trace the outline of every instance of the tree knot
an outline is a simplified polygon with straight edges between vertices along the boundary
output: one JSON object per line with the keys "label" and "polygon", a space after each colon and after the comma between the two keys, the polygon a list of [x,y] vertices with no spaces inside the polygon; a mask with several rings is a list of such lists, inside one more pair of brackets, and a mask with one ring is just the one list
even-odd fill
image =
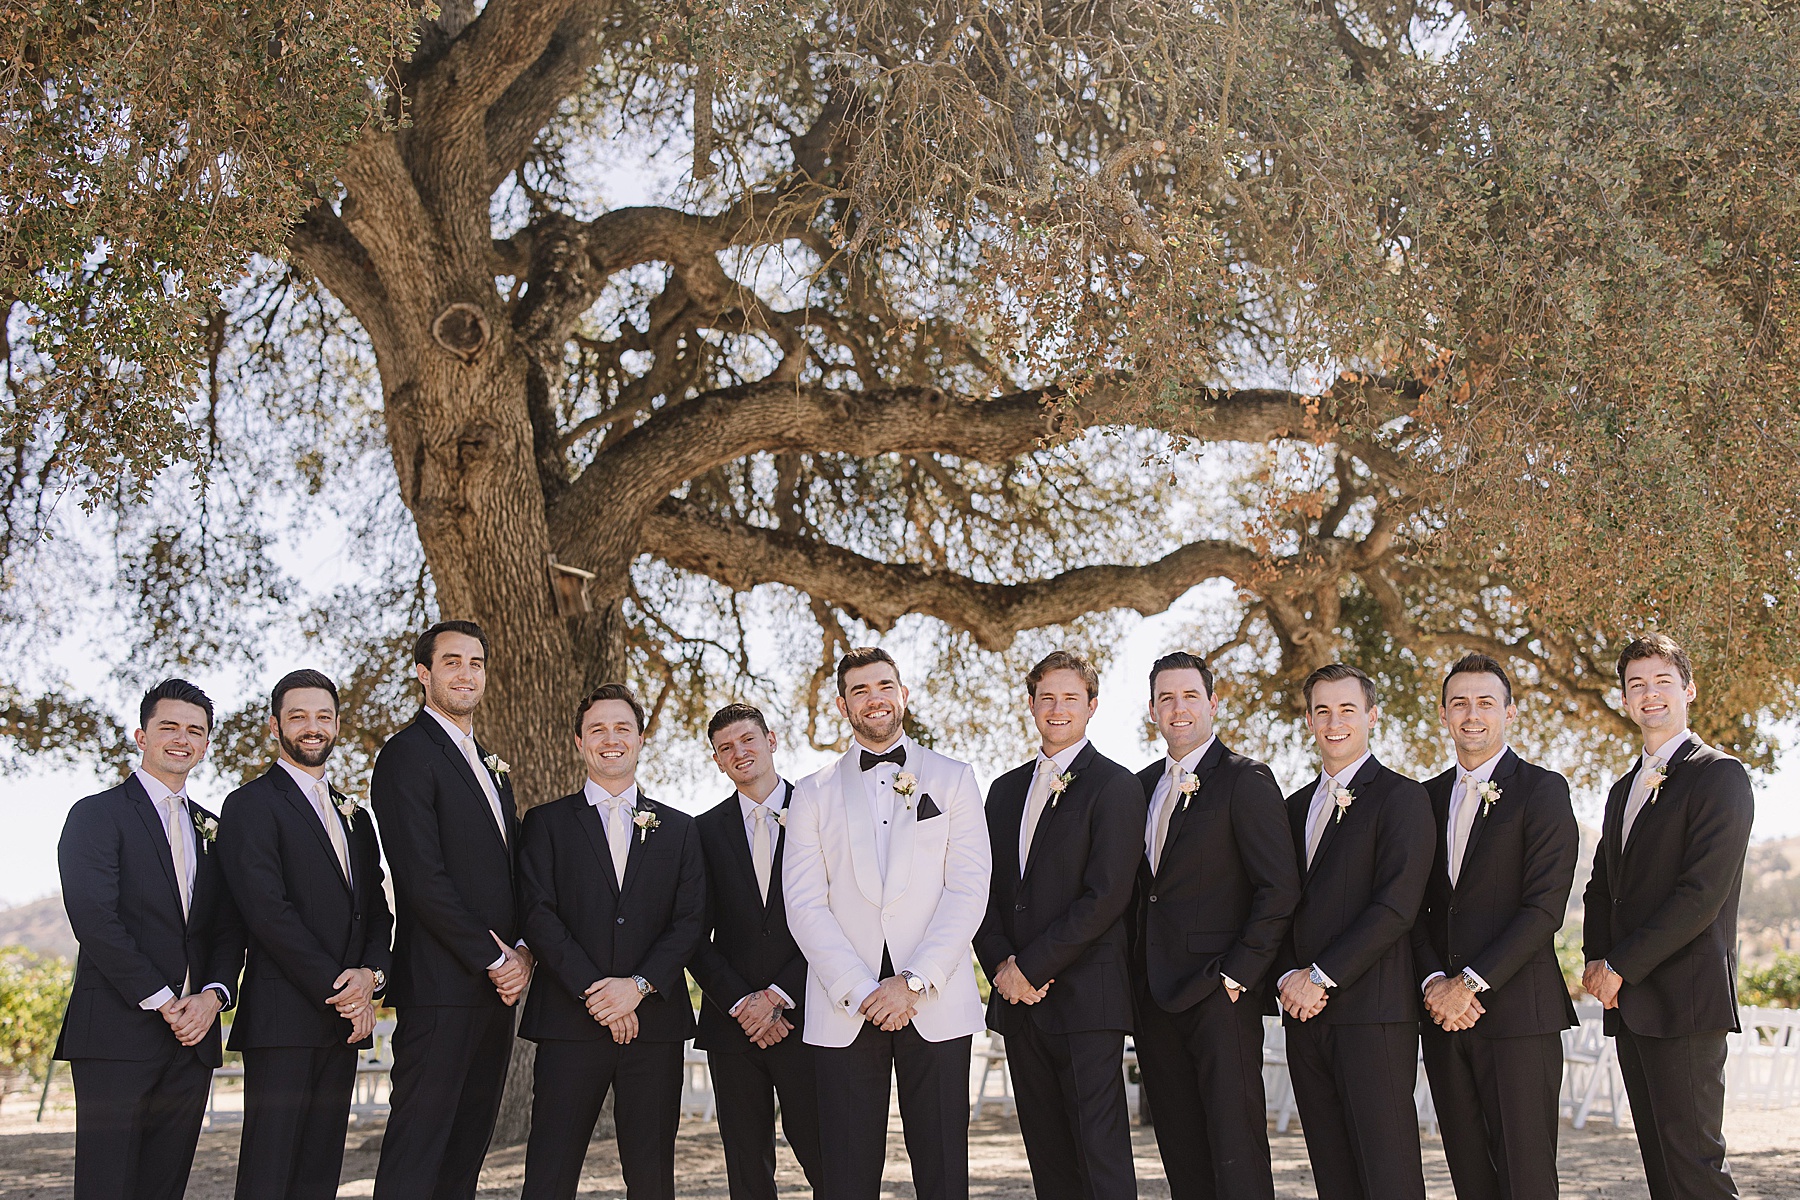
{"label": "tree knot", "polygon": [[490,326],[486,316],[477,306],[466,302],[456,302],[444,309],[432,323],[431,332],[433,339],[450,354],[465,363],[473,362],[489,342],[491,334]]}

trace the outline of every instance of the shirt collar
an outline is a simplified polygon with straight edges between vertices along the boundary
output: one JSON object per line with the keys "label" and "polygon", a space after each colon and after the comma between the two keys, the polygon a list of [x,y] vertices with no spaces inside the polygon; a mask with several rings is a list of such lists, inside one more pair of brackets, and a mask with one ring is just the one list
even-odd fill
{"label": "shirt collar", "polygon": [[1465,775],[1479,782],[1484,782],[1490,780],[1499,762],[1509,747],[1503,743],[1502,749],[1472,770],[1465,771],[1458,762],[1457,767],[1459,782]]}
{"label": "shirt collar", "polygon": [[584,783],[583,791],[587,802],[597,808],[622,801],[630,808],[636,809],[638,790],[635,781],[621,794],[614,796],[589,777]]}
{"label": "shirt collar", "polygon": [[176,795],[185,803],[188,799],[184,786],[179,792],[172,791],[167,786],[143,769],[135,769],[133,774],[144,788],[153,804],[160,808],[169,796]]}
{"label": "shirt collar", "polygon": [[1210,750],[1216,740],[1216,734],[1209,736],[1205,741],[1178,760],[1172,759],[1165,755],[1166,761],[1178,765],[1183,772],[1190,774],[1194,773],[1199,763]]}
{"label": "shirt collar", "polygon": [[1664,744],[1660,751],[1653,755],[1646,748],[1642,750],[1641,761],[1646,763],[1654,760],[1666,764],[1680,748],[1684,744],[1693,736],[1690,730],[1684,728],[1681,732]]}
{"label": "shirt collar", "polygon": [[426,704],[425,709],[444,729],[451,737],[454,742],[459,748],[465,739],[472,739],[474,735],[470,733],[466,733],[450,718]]}
{"label": "shirt collar", "polygon": [[[776,813],[783,812],[788,785],[786,780],[777,775],[775,787],[764,801],[764,807]],[[740,791],[735,795],[739,802],[742,816],[746,822],[753,818],[753,811],[760,806]]]}
{"label": "shirt collar", "polygon": [[[1088,739],[1084,737],[1076,743],[1063,749],[1053,756],[1048,756],[1047,760],[1053,765],[1058,774],[1066,772],[1073,761],[1088,744]],[[1046,761],[1046,757],[1040,748],[1037,758],[1039,763]]]}
{"label": "shirt collar", "polygon": [[1336,775],[1327,775],[1321,770],[1320,788],[1325,789],[1335,783],[1340,783],[1346,786],[1352,781],[1363,766],[1372,756],[1372,751],[1365,751],[1361,756]]}
{"label": "shirt collar", "polygon": [[330,796],[328,777],[316,778],[297,766],[284,759],[277,759],[279,763],[300,787],[304,795],[311,799],[317,795],[317,789],[321,784],[325,785],[327,798]]}

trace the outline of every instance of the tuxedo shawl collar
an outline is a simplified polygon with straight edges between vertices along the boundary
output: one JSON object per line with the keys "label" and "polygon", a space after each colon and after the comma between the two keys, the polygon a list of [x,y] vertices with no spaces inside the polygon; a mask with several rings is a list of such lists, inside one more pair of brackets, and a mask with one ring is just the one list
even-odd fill
{"label": "tuxedo shawl collar", "polygon": [[893,830],[890,837],[885,885],[876,850],[874,821],[857,759],[861,746],[853,741],[850,749],[829,769],[833,774],[827,786],[836,791],[845,816],[858,888],[870,903],[884,907],[905,893],[910,882],[919,800],[926,792],[923,779],[912,760],[917,748],[909,746],[907,770],[920,779],[916,793],[909,799],[898,796]]}

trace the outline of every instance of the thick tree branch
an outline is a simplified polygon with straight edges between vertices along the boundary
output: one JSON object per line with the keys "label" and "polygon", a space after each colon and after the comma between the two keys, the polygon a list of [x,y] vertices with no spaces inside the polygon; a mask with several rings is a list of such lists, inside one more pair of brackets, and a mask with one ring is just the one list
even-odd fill
{"label": "thick tree branch", "polygon": [[831,604],[878,630],[886,631],[904,614],[923,613],[970,633],[985,650],[1004,650],[1021,630],[1065,623],[1083,614],[1128,607],[1146,615],[1161,612],[1196,584],[1221,576],[1247,580],[1258,564],[1253,552],[1227,541],[1190,543],[1150,564],[1078,567],[1047,579],[1015,584],[990,583],[916,564],[888,564],[806,536],[719,519],[688,503],[670,498],[659,505],[643,525],[643,549],[671,564],[706,575],[740,592],[767,582],[785,584]]}
{"label": "thick tree branch", "polygon": [[489,109],[484,120],[487,149],[487,187],[492,192],[524,161],[540,131],[552,120],[563,101],[579,89],[586,75],[599,61],[603,44],[600,32],[613,8],[596,0],[576,0],[557,27],[537,60],[517,77]]}
{"label": "thick tree branch", "polygon": [[308,210],[288,234],[287,247],[296,262],[345,305],[368,334],[379,355],[390,352],[393,344],[388,295],[378,270],[366,250],[329,206],[321,201]]}

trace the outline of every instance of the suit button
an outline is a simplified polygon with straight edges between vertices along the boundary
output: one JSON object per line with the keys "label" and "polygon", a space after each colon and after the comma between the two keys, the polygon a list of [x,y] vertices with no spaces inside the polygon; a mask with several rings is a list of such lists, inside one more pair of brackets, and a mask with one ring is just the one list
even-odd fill
{"label": "suit button", "polygon": [[1026,910],[1026,905],[1022,903],[1015,903],[1015,912],[1022,912]]}
{"label": "suit button", "polygon": [[1149,896],[1149,901],[1152,903],[1156,903],[1158,900],[1158,895],[1153,894]]}
{"label": "suit button", "polygon": [[1622,898],[1614,898],[1613,902],[1616,907],[1622,904]]}
{"label": "suit button", "polygon": [[1450,915],[1456,915],[1459,913],[1459,909],[1455,906],[1451,906],[1448,910]]}
{"label": "suit button", "polygon": [[616,924],[622,925],[625,923],[625,919],[622,915],[616,919]]}

